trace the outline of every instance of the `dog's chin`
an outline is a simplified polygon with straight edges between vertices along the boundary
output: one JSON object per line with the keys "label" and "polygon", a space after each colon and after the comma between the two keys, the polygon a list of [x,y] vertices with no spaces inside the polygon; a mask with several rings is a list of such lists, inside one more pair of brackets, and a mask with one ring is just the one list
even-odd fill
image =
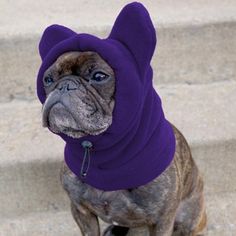
{"label": "dog's chin", "polygon": [[86,131],[76,130],[70,129],[70,127],[66,130],[61,131],[61,133],[63,133],[70,137],[74,138],[78,138],[88,135],[98,135],[104,132],[108,127],[102,129],[96,130]]}
{"label": "dog's chin", "polygon": [[75,138],[80,138],[84,136],[91,135],[98,135],[102,133],[107,130],[108,127],[103,128],[99,129],[89,130],[80,130],[74,129],[70,127],[55,127],[55,125],[51,126],[49,124],[49,128],[52,132],[57,133],[61,133],[65,134],[70,137]]}
{"label": "dog's chin", "polygon": [[83,124],[80,124],[82,123],[75,120],[74,116],[60,103],[58,103],[51,107],[51,108],[48,114],[47,121],[47,125],[50,130],[55,133],[61,133],[65,134],[70,137],[75,138],[79,138],[88,135],[98,135],[102,133],[108,128],[110,124],[109,123],[111,122],[105,122],[105,124],[101,127],[100,127],[96,124],[91,123],[88,127],[91,129],[87,129],[83,128]]}

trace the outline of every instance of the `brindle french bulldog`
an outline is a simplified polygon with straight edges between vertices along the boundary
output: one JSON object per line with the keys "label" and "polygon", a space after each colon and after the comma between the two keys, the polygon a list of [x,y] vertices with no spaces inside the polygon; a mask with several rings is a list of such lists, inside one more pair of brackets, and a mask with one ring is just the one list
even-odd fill
{"label": "brindle french bulldog", "polygon": [[[136,229],[146,228],[151,236],[167,236],[174,235],[193,236],[200,235],[206,226],[206,215],[203,192],[203,180],[193,159],[187,142],[179,130],[173,125],[176,141],[176,150],[174,159],[169,167],[157,178],[145,185],[136,188],[113,191],[103,191],[81,182],[79,178],[71,172],[63,161],[60,178],[63,186],[71,200],[71,210],[74,218],[84,236],[100,236],[98,217],[111,225],[104,232],[103,236],[122,235],[140,235]],[[112,113],[115,102],[114,97],[115,89],[115,75],[111,67],[96,53],[91,51],[81,52],[72,51],[62,54],[44,73],[45,90],[47,98],[43,106],[43,124],[56,133],[60,132],[77,139],[87,134],[97,135],[105,131],[112,122]],[[62,102],[74,117],[68,115],[60,104],[55,102]],[[60,90],[60,95],[54,91]]]}

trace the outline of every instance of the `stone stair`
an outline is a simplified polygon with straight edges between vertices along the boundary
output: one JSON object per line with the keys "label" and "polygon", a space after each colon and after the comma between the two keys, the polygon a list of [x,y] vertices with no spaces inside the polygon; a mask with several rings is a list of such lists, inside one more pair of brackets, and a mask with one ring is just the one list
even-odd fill
{"label": "stone stair", "polygon": [[[124,4],[131,1],[94,1],[72,0],[67,3],[60,1],[28,1],[24,0],[12,2],[5,0],[1,0],[0,9],[4,13],[0,15],[0,66],[1,75],[0,100],[0,148],[1,152],[0,165],[0,236],[40,236],[81,235],[69,211],[69,201],[59,182],[59,172],[61,163],[63,159],[63,141],[57,137],[41,127],[41,106],[35,95],[35,80],[40,63],[37,47],[42,30],[48,25],[54,23],[64,24],[78,31],[92,33],[104,38],[107,35],[116,16]],[[154,79],[155,87],[162,99],[164,110],[168,119],[176,125],[183,133],[189,142],[195,159],[204,177],[208,218],[208,227],[206,235],[215,236],[236,236],[236,158],[236,33],[236,4],[235,0],[213,1],[207,0],[189,1],[185,0],[173,1],[160,0],[158,1],[142,1],[148,8],[158,32],[158,46],[152,62],[155,75]]]}

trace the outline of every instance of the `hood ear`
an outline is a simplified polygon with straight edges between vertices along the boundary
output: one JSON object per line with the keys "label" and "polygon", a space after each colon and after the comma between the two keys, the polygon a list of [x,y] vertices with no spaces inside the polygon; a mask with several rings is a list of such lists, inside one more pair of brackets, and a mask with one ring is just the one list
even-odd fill
{"label": "hood ear", "polygon": [[66,39],[70,37],[76,33],[68,28],[60,25],[59,25],[54,24],[46,28],[43,34],[39,43],[39,51],[42,61],[53,46]]}
{"label": "hood ear", "polygon": [[156,43],[156,33],[149,14],[145,7],[140,3],[134,2],[127,5],[122,9],[115,22],[111,32],[108,38],[115,39],[119,41],[130,50],[134,57],[137,63],[140,73],[143,78],[145,74],[150,65],[150,62],[154,52]]}

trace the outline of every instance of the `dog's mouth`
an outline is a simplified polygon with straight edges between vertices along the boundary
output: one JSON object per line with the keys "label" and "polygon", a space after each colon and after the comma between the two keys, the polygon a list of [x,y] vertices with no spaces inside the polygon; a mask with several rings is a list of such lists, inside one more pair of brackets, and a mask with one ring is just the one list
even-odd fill
{"label": "dog's mouth", "polygon": [[85,131],[78,126],[78,123],[73,115],[66,107],[61,100],[61,94],[56,90],[55,90],[51,93],[50,93],[43,106],[42,115],[42,123],[43,127],[47,127],[52,131],[55,133],[59,133],[60,132],[65,133],[69,133],[81,135],[86,135]]}
{"label": "dog's mouth", "polygon": [[47,107],[43,106],[42,113],[42,126],[45,127],[50,127],[49,120],[50,113],[51,109],[54,105],[59,104],[59,102],[57,102],[53,104],[49,107]]}
{"label": "dog's mouth", "polygon": [[[63,103],[61,95],[58,91],[55,90],[49,95],[45,102],[43,106],[42,115],[42,123],[43,127],[48,127],[52,132],[57,133],[63,133],[67,135],[72,137],[77,138],[87,135],[97,135],[103,132],[107,129],[107,125],[97,126],[93,124],[96,124],[91,119],[91,124],[86,126],[87,125],[83,126],[83,122],[87,122],[85,120],[80,120],[77,115],[72,113],[68,107]],[[93,118],[94,115],[95,117],[98,110],[90,109],[87,116]],[[87,121],[88,123],[90,118]]]}
{"label": "dog's mouth", "polygon": [[50,104],[52,105],[43,109],[43,127],[47,127],[51,130],[56,133],[62,132],[63,133],[72,133],[85,134],[85,131],[81,129],[70,111],[60,102],[55,102],[57,103]]}
{"label": "dog's mouth", "polygon": [[49,127],[49,113],[51,109],[54,105],[58,104],[60,100],[60,95],[57,91],[56,89],[55,92],[50,93],[43,106],[42,113],[42,123],[43,127]]}

